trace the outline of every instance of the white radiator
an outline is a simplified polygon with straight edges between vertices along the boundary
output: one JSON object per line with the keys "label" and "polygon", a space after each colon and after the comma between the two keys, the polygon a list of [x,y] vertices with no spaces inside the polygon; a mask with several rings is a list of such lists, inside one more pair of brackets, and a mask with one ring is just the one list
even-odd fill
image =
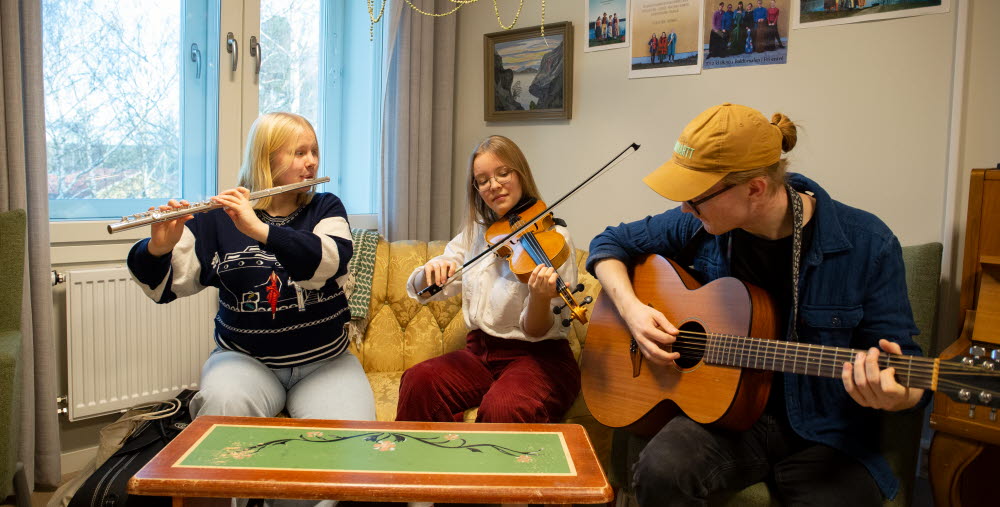
{"label": "white radiator", "polygon": [[157,305],[143,293],[126,268],[77,270],[66,273],[67,352],[68,374],[68,416],[71,421],[120,411],[137,404],[168,399],[184,389],[197,389],[201,366],[215,346],[212,338],[218,302],[217,289],[208,288],[193,296],[178,299],[166,305]]}

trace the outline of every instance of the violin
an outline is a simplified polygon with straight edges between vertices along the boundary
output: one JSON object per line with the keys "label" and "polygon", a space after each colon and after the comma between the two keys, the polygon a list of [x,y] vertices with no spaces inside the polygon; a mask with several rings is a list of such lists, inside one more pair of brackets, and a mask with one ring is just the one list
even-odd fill
{"label": "violin", "polygon": [[[594,173],[547,208],[543,202],[537,200],[531,203],[529,208],[512,215],[513,209],[506,218],[491,225],[486,234],[486,240],[492,245],[462,265],[441,285],[431,284],[417,292],[418,296],[427,298],[441,291],[444,287],[460,277],[464,270],[479,262],[488,254],[499,250],[508,249],[512,272],[525,274],[523,278],[518,274],[519,280],[526,282],[535,266],[541,264],[557,268],[567,259],[570,253],[562,235],[552,229],[556,222],[550,211],[566,199],[580,190],[602,174],[639,149],[639,144],[632,143]],[[573,299],[572,294],[583,290],[584,284],[580,284],[571,292],[560,278],[557,282],[557,290],[566,305],[554,307],[554,313],[559,314],[565,307],[570,307],[574,318],[579,319],[583,323],[587,322],[586,311]],[[562,323],[566,327],[571,323],[572,319],[565,319]],[[587,296],[582,304],[589,304],[593,299]],[[550,237],[548,233],[558,236],[558,241]],[[525,238],[525,231],[530,232],[529,236]],[[542,224],[536,225],[539,221],[547,221]],[[531,217],[522,219],[522,215]],[[497,225],[505,221],[506,225]]]}
{"label": "violin", "polygon": [[[568,259],[571,252],[564,236],[554,229],[556,223],[551,212],[545,213],[547,206],[540,200],[532,199],[514,208],[504,217],[489,226],[485,233],[485,240],[489,246],[499,245],[494,251],[495,255],[508,261],[511,270],[521,282],[527,283],[534,268],[539,264],[557,269]],[[554,307],[553,312],[558,315],[566,308],[570,309],[571,317],[562,321],[562,326],[569,326],[574,318],[584,324],[588,322],[586,311],[583,306],[592,302],[594,298],[587,296],[580,305],[572,295],[585,289],[581,282],[572,291],[557,274],[556,290],[559,296],[566,304]],[[528,226],[521,228],[525,223],[521,216],[540,217]]]}

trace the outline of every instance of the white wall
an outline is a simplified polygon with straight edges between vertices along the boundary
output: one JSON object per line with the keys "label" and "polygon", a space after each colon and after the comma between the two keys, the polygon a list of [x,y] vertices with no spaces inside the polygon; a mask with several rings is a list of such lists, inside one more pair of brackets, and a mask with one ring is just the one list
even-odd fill
{"label": "white wall", "polygon": [[[668,159],[680,129],[701,110],[726,101],[752,106],[767,114],[782,111],[802,127],[798,146],[789,154],[793,169],[819,181],[837,199],[877,214],[895,231],[904,245],[941,240],[956,24],[955,13],[792,31],[787,64],[712,70],[693,76],[627,79],[627,48],[585,53],[585,3],[578,0],[545,3],[545,22],[571,21],[574,26],[574,88],[572,120],[551,122],[487,123],[483,121],[483,33],[500,31],[491,5],[473,4],[460,10],[454,159],[455,227],[459,225],[468,153],[478,140],[493,133],[509,136],[524,149],[544,197],[552,202],[633,141],[643,145],[637,153],[562,206],[557,215],[567,219],[578,247],[587,249],[590,239],[607,225],[635,219],[673,206],[640,182],[642,177]],[[540,21],[538,0],[528,0],[516,27],[536,26]],[[502,19],[509,23],[518,2],[500,2]],[[980,51],[994,52],[996,43]]]}

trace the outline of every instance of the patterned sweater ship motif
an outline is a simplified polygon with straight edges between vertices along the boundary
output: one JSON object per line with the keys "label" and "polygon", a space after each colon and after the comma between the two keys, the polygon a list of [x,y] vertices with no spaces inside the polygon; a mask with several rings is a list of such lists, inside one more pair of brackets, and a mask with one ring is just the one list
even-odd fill
{"label": "patterned sweater ship motif", "polygon": [[272,368],[288,368],[338,356],[348,348],[345,326],[351,317],[342,284],[346,281],[348,263],[354,251],[345,209],[339,197],[329,193],[317,193],[310,202],[286,217],[272,217],[258,209],[258,215],[269,228],[267,243],[263,244],[241,233],[222,209],[196,215],[187,223],[181,239],[171,252],[157,258],[148,252],[149,237],[136,243],[129,253],[127,263],[132,275],[149,297],[158,303],[168,303],[177,298],[194,294],[209,286],[219,288],[219,309],[215,319],[215,341],[220,348],[246,353]]}

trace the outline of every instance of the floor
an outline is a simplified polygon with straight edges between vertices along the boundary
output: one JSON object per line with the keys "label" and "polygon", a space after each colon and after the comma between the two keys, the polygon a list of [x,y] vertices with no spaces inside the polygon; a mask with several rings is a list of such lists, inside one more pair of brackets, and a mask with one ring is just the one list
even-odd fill
{"label": "floor", "polygon": [[[51,498],[54,492],[52,491],[42,492],[36,491],[31,494],[31,507],[45,507],[48,502]],[[11,503],[4,502],[0,499],[0,507],[14,507],[13,497],[6,499]],[[75,474],[68,474],[62,477],[62,482],[64,483],[71,479]]]}
{"label": "floor", "polygon": [[[918,477],[915,485],[912,507],[933,507],[933,502],[929,484],[925,478]],[[39,492],[37,491],[32,494],[31,503],[31,507],[45,507],[52,496],[53,492]],[[15,507],[13,503],[0,503],[0,507]],[[69,474],[63,477],[63,483],[72,478],[73,474]],[[477,506],[480,507],[489,507],[487,506]]]}

